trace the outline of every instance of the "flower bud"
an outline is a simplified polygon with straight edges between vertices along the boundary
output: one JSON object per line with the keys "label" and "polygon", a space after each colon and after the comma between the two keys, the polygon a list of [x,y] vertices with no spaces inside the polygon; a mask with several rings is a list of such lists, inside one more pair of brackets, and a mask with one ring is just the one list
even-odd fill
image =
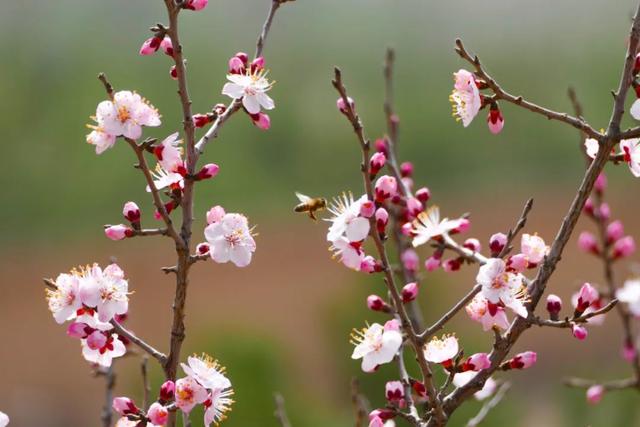
{"label": "flower bud", "polygon": [[386,209],[385,209],[381,207],[376,210],[375,215],[376,223],[378,232],[382,234],[384,231],[389,219],[389,215]]}
{"label": "flower bud", "polygon": [[162,39],[154,36],[145,41],[141,47],[139,53],[141,55],[151,55],[155,53],[159,49],[161,45]]}
{"label": "flower bud", "polygon": [[594,215],[594,209],[595,209],[593,201],[590,197],[586,201],[583,209],[585,213],[589,216],[593,217]]}
{"label": "flower bud", "polygon": [[200,180],[209,179],[214,177],[218,174],[219,170],[219,166],[213,163],[210,163],[203,166],[196,176],[196,180]]}
{"label": "flower bud", "polygon": [[225,210],[220,206],[218,205],[213,207],[206,213],[207,223],[210,224],[215,223],[220,221],[225,215]]}
{"label": "flower bud", "polygon": [[597,193],[601,194],[606,190],[607,184],[607,179],[605,174],[601,173],[597,178],[594,184],[594,189],[595,189]]}
{"label": "flower bud", "polygon": [[225,113],[227,109],[227,107],[226,105],[222,103],[217,103],[213,108],[213,112],[218,116],[219,116]]}
{"label": "flower bud", "polygon": [[487,353],[477,353],[470,356],[465,362],[462,367],[463,371],[473,370],[474,371],[478,371],[489,368],[491,366],[491,362]]}
{"label": "flower bud", "polygon": [[579,249],[585,252],[590,253],[597,255],[600,253],[597,240],[595,236],[591,233],[587,231],[582,231],[578,238],[578,245]]}
{"label": "flower bud", "polygon": [[360,211],[360,215],[365,218],[369,218],[373,216],[375,212],[376,208],[374,203],[370,200],[366,200],[361,204]]}
{"label": "flower bud", "polygon": [[441,259],[440,257],[436,257],[434,253],[434,256],[429,257],[425,262],[424,265],[427,272],[432,272],[439,268],[441,264]]}
{"label": "flower bud", "polygon": [[170,69],[170,76],[173,80],[177,80],[178,76],[177,69],[175,65],[172,65]]}
{"label": "flower bud", "polygon": [[415,282],[411,282],[404,286],[401,291],[402,301],[405,303],[411,302],[411,301],[415,300],[418,294],[419,290],[418,284]]}
{"label": "flower bud", "polygon": [[386,139],[382,138],[375,140],[375,150],[382,153],[386,155],[388,154],[388,145]]}
{"label": "flower bud", "polygon": [[229,74],[243,74],[245,71],[245,64],[239,57],[235,56],[231,58],[230,58],[228,62],[228,70]]}
{"label": "flower bud", "polygon": [[270,116],[267,114],[262,112],[258,112],[260,113],[250,115],[253,124],[260,129],[265,131],[270,129],[271,124],[270,120]]}
{"label": "flower bud", "polygon": [[366,256],[362,261],[360,267],[360,271],[362,271],[366,273],[372,273],[381,271],[381,267],[377,262],[372,256]]}
{"label": "flower bud", "polygon": [[186,0],[183,5],[184,8],[190,10],[199,11],[203,9],[207,6],[208,2],[208,0]]}
{"label": "flower bud", "polygon": [[513,358],[503,364],[503,369],[526,369],[534,365],[537,360],[537,356],[536,352],[530,351],[519,353]]}
{"label": "flower bud", "polygon": [[492,256],[496,256],[501,253],[508,241],[507,236],[503,233],[496,233],[490,237],[489,243],[489,247],[491,251]]}
{"label": "flower bud", "polygon": [[400,329],[401,325],[399,320],[395,319],[392,319],[384,323],[384,331],[400,331]]}
{"label": "flower bud", "polygon": [[261,56],[256,58],[251,62],[251,66],[250,66],[252,74],[253,74],[264,69],[265,63],[265,59]]}
{"label": "flower bud", "polygon": [[368,427],[384,427],[384,422],[380,417],[376,416],[372,417],[370,417],[370,421]]}
{"label": "flower bud", "polygon": [[400,173],[402,177],[410,177],[413,175],[414,167],[412,163],[408,161],[407,162],[403,162],[400,166]]}
{"label": "flower bud", "polygon": [[87,324],[80,322],[74,322],[68,325],[67,331],[67,335],[73,338],[83,339],[87,337],[88,333],[91,329]]}
{"label": "flower bud", "polygon": [[382,175],[376,182],[375,187],[375,191],[376,201],[383,202],[387,199],[395,195],[397,191],[398,185],[395,177],[387,175]]}
{"label": "flower bud", "polygon": [[451,234],[463,233],[467,231],[471,228],[471,222],[470,220],[466,218],[462,218],[461,220],[460,218],[460,225],[456,228],[451,231]]}
{"label": "flower bud", "polygon": [[165,54],[171,57],[173,57],[174,54],[174,50],[171,39],[169,36],[165,36],[162,40],[160,46]]}
{"label": "flower bud", "polygon": [[427,203],[430,198],[430,191],[427,187],[423,187],[419,189],[415,192],[415,197],[423,203]]}
{"label": "flower bud", "polygon": [[523,254],[515,254],[517,255],[510,256],[507,262],[508,267],[518,272],[523,272],[528,266],[528,261],[527,257]]}
{"label": "flower bud", "polygon": [[572,333],[575,338],[581,341],[586,339],[588,335],[588,330],[584,327],[577,324],[572,325]]}
{"label": "flower bud", "polygon": [[192,117],[194,125],[197,128],[201,128],[205,126],[211,122],[211,121],[210,117],[206,114],[194,114]]}
{"label": "flower bud", "polygon": [[611,211],[609,205],[606,203],[602,203],[597,213],[597,218],[605,222],[609,220],[611,215]]}
{"label": "flower bud", "polygon": [[594,385],[590,387],[589,387],[586,392],[586,399],[588,403],[592,404],[596,404],[600,402],[604,394],[605,390],[603,386],[599,385]]}
{"label": "flower bud", "polygon": [[418,199],[413,197],[409,197],[407,200],[407,213],[410,218],[414,218],[418,216],[424,209],[423,205]]}
{"label": "flower bud", "polygon": [[504,119],[496,103],[492,103],[487,119],[488,128],[492,134],[496,134],[500,133],[504,126]]}
{"label": "flower bud", "polygon": [[417,272],[419,265],[419,257],[416,251],[412,249],[406,249],[401,255],[401,260],[405,269],[412,272]]}
{"label": "flower bud", "polygon": [[98,350],[102,348],[106,345],[107,341],[107,337],[105,336],[103,332],[96,330],[86,337],[86,342],[87,346],[92,350]]}
{"label": "flower bud", "polygon": [[607,227],[606,231],[606,235],[608,243],[612,243],[618,240],[624,236],[624,226],[620,220],[617,220],[610,223]]}
{"label": "flower bud", "polygon": [[139,410],[131,399],[127,397],[115,397],[112,402],[112,407],[116,412],[122,416],[132,415],[133,414],[138,414]]}
{"label": "flower bud", "polygon": [[551,320],[559,320],[559,314],[562,308],[562,302],[561,298],[554,294],[548,294],[546,301],[546,308],[549,313]]}
{"label": "flower bud", "polygon": [[399,404],[404,398],[404,384],[400,381],[388,381],[385,386],[385,395],[387,400],[392,403]]}
{"label": "flower bud", "polygon": [[443,270],[448,273],[453,272],[460,270],[461,265],[461,261],[460,260],[456,258],[457,259],[451,259],[445,260],[442,264]]}
{"label": "flower bud", "polygon": [[155,401],[148,409],[147,416],[150,422],[155,426],[163,426],[168,422],[169,412],[166,407]]}
{"label": "flower bud", "polygon": [[463,243],[463,247],[464,247],[474,252],[480,252],[481,248],[481,245],[478,239],[474,238],[469,238]]}
{"label": "flower bud", "polygon": [[599,293],[593,286],[588,283],[584,283],[579,291],[577,303],[574,314],[574,317],[581,315],[588,307],[599,299]]}
{"label": "flower bud", "polygon": [[163,402],[167,402],[171,401],[174,397],[175,389],[175,385],[174,381],[168,380],[161,385],[159,395],[161,401]]}
{"label": "flower bud", "polygon": [[630,236],[626,236],[616,241],[613,247],[613,258],[616,259],[627,257],[631,255],[635,252],[636,248],[634,239]]}
{"label": "flower bud", "polygon": [[210,247],[208,243],[199,243],[196,247],[196,253],[199,255],[205,255],[209,253],[210,249]]}
{"label": "flower bud", "polygon": [[411,222],[406,222],[401,226],[400,230],[403,236],[413,236],[413,226]]}
{"label": "flower bud", "polygon": [[635,58],[633,73],[634,75],[639,73],[640,71],[640,53],[638,53]]}
{"label": "flower bud", "polygon": [[403,185],[408,191],[408,192],[412,192],[413,190],[414,182],[412,178],[410,177],[403,177],[402,176],[401,181]]}
{"label": "flower bud", "polygon": [[247,53],[243,52],[238,52],[233,56],[236,57],[241,61],[244,66],[248,66],[248,62],[249,58]]}
{"label": "flower bud", "polygon": [[628,341],[624,343],[624,344],[621,351],[622,358],[626,361],[630,363],[632,363],[635,359],[637,351],[633,342]]}
{"label": "flower bud", "polygon": [[135,202],[129,201],[124,204],[123,209],[123,217],[132,223],[139,223],[141,216],[140,210],[138,206]]}
{"label": "flower bud", "polygon": [[[341,113],[345,114],[346,115],[348,114],[348,110],[344,100],[341,96],[336,102],[337,107]],[[355,112],[355,102],[349,97],[347,98],[349,105],[350,109]]]}
{"label": "flower bud", "polygon": [[377,295],[369,295],[367,298],[367,306],[370,310],[375,311],[387,311],[389,308],[388,304],[379,296]]}
{"label": "flower bud", "polygon": [[384,153],[380,152],[376,152],[371,156],[370,161],[370,168],[369,173],[371,178],[375,177],[379,171],[383,168],[386,162],[386,157]]}
{"label": "flower bud", "polygon": [[133,230],[127,226],[123,224],[120,224],[111,226],[105,228],[105,235],[110,239],[115,241],[124,239],[133,235]]}

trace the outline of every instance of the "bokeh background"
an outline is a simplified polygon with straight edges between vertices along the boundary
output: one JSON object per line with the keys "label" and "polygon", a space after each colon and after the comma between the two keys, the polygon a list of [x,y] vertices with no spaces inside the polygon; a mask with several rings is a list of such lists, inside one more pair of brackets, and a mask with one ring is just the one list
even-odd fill
{"label": "bokeh background", "polygon": [[[536,198],[528,229],[551,241],[585,168],[576,131],[504,104],[505,130],[498,136],[490,135],[481,116],[467,130],[450,118],[451,73],[464,65],[453,51],[453,40],[460,36],[507,89],[550,107],[570,111],[566,90],[573,85],[585,107],[585,117],[598,127],[607,125],[611,102],[610,90],[617,86],[634,0],[500,1],[299,0],[280,9],[264,52],[276,85],[271,93],[277,104],[269,133],[257,130],[244,115],[237,115],[208,148],[205,159],[222,165],[219,177],[198,187],[196,239],[201,232],[205,210],[216,203],[248,215],[260,234],[254,262],[246,270],[206,262],[196,265],[189,294],[185,353],[207,351],[224,362],[235,385],[237,402],[226,426],[274,426],[272,392],[282,392],[294,426],[352,426],[349,385],[352,375],[359,378],[374,407],[383,403],[383,381],[396,375],[392,368],[366,376],[350,358],[349,329],[384,318],[364,309],[365,296],[382,290],[381,282],[348,271],[330,260],[324,237],[325,228],[291,212],[295,190],[329,197],[345,190],[360,191],[359,150],[350,129],[335,108],[336,95],[330,85],[333,65],[339,65],[371,139],[384,134],[382,60],[386,45],[397,48],[397,110],[401,118],[400,157],[415,161],[417,185],[426,185],[449,217],[471,211],[473,224],[470,234],[485,243],[492,233],[508,229],[528,197]],[[0,210],[0,385],[0,408],[12,416],[12,426],[96,426],[103,399],[103,379],[93,378],[76,341],[66,337],[47,312],[41,280],[80,264],[117,259],[129,276],[132,290],[130,327],[163,350],[167,347],[172,280],[158,269],[173,262],[172,244],[159,238],[112,242],[103,237],[101,224],[120,222],[121,204],[130,199],[140,203],[146,224],[153,224],[152,209],[130,151],[121,142],[98,158],[84,140],[88,118],[105,94],[95,75],[104,70],[117,88],[138,90],[161,110],[164,125],[146,134],[161,138],[179,129],[179,107],[166,56],[140,57],[136,52],[154,22],[167,22],[161,1],[22,0],[0,2],[0,114],[3,206]],[[508,376],[514,387],[487,419],[486,426],[640,426],[637,392],[609,394],[598,407],[587,407],[582,391],[566,389],[560,384],[564,374],[606,379],[626,376],[629,370],[618,356],[621,339],[615,314],[601,328],[592,327],[587,342],[576,342],[566,330],[531,330],[517,347],[539,351],[537,367]],[[220,95],[228,58],[238,51],[252,52],[269,0],[213,0],[203,13],[183,13],[182,25],[194,110],[201,112],[226,99]],[[451,276],[438,272],[425,276],[420,298],[429,321],[468,290],[477,271],[472,267]],[[637,237],[638,182],[622,167],[609,166],[609,199],[615,217],[624,220],[628,231]],[[600,266],[576,250],[573,239],[549,288],[566,299],[584,281],[601,282]],[[450,324],[469,353],[488,350],[490,339],[463,314]],[[117,361],[117,394],[142,395],[137,357]],[[481,407],[472,402],[454,416],[451,425],[460,426]],[[618,266],[618,279],[632,275],[635,258]],[[153,387],[157,389],[161,373],[153,366]],[[583,220],[578,229],[593,227]]]}

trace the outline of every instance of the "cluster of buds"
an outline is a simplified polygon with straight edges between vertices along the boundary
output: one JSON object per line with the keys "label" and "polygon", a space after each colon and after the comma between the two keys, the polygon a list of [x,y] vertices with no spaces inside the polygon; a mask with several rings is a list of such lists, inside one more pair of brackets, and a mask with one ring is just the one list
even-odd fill
{"label": "cluster of buds", "polygon": [[453,110],[453,115],[457,121],[462,121],[464,127],[468,126],[482,109],[489,106],[489,112],[487,118],[488,127],[491,133],[496,134],[500,133],[504,126],[504,119],[497,101],[490,97],[483,96],[479,91],[488,88],[487,84],[472,73],[461,68],[458,72],[454,73],[454,88],[449,98],[451,102]]}

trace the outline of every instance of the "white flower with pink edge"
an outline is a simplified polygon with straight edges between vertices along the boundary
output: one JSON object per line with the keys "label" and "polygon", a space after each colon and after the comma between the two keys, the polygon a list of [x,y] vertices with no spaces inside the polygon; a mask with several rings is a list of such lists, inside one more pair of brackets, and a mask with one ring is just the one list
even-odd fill
{"label": "white flower with pink edge", "polygon": [[362,359],[361,367],[364,372],[372,372],[379,365],[391,362],[402,344],[402,336],[399,329],[399,323],[395,320],[390,320],[383,326],[377,323],[373,324],[367,328],[359,330],[354,329],[352,335],[352,343],[356,346],[352,354],[352,359]]}
{"label": "white flower with pink edge", "polygon": [[208,389],[225,389],[231,387],[231,381],[223,374],[224,369],[217,361],[206,355],[201,356],[203,357],[192,356],[188,357],[188,363],[186,364],[182,363],[181,365],[184,372],[189,376],[195,379],[203,386]]}
{"label": "white flower with pink edge", "polygon": [[333,202],[328,206],[328,210],[334,217],[325,220],[331,222],[327,235],[327,241],[334,243],[340,238],[344,236],[350,242],[358,242],[364,240],[368,235],[370,228],[370,224],[369,220],[361,215],[362,206],[369,200],[365,194],[358,199],[354,200],[352,193],[343,193],[341,197],[334,198]]}
{"label": "white flower with pink edge", "polygon": [[56,290],[46,289],[47,299],[50,312],[51,311],[56,322],[60,324],[75,317],[77,310],[83,306],[79,294],[79,290],[80,284],[78,276],[74,274],[60,274],[55,281]]}
{"label": "white flower with pink edge", "polygon": [[526,288],[524,285],[524,276],[518,273],[507,272],[505,263],[502,259],[496,258],[490,258],[485,264],[480,267],[476,280],[482,287],[481,294],[490,302],[494,304],[502,303],[520,316],[526,318],[528,314],[527,310],[524,304],[527,294]]}
{"label": "white flower with pink edge", "polygon": [[111,264],[102,270],[97,263],[92,266],[84,270],[80,280],[79,294],[83,304],[96,309],[99,322],[108,322],[116,315],[120,315],[125,314],[128,310],[128,282],[124,278],[124,273],[117,264]]}
{"label": "white flower with pink edge", "polygon": [[457,121],[462,121],[464,127],[468,126],[479,112],[482,103],[479,90],[477,86],[475,78],[473,74],[466,70],[462,69],[454,74],[454,88],[449,98],[452,104],[453,114]]}
{"label": "white flower with pink edge", "polygon": [[412,232],[415,236],[412,242],[413,246],[417,247],[426,243],[435,237],[443,235],[455,230],[461,226],[464,220],[460,219],[450,220],[448,218],[440,219],[440,214],[439,207],[435,205],[430,207],[427,211],[420,213],[417,218],[412,224],[413,225]]}
{"label": "white flower with pink edge", "polygon": [[248,225],[248,221],[246,217],[237,213],[226,213],[220,221],[210,224],[205,228],[204,235],[210,246],[210,254],[212,259],[218,263],[226,263],[230,261],[239,267],[243,267],[248,266],[252,259],[252,255],[256,248],[256,244],[253,238],[251,230]]}
{"label": "white flower with pink edge", "polygon": [[105,367],[110,367],[113,359],[125,355],[126,351],[126,347],[116,334],[110,334],[100,331],[95,331],[85,339],[81,339],[82,353],[84,358],[89,362]]}
{"label": "white flower with pink edge", "polygon": [[161,124],[159,112],[137,93],[129,91],[118,91],[113,96],[113,100],[102,101],[98,106],[96,113],[96,120],[104,131],[108,134],[116,136],[122,136],[135,140],[141,137],[142,133],[142,126],[156,127]]}
{"label": "white flower with pink edge", "polygon": [[446,335],[441,338],[434,337],[424,346],[424,356],[426,360],[433,363],[446,364],[450,362],[458,353],[459,349],[458,340],[453,336],[446,336]]}
{"label": "white flower with pink edge", "polygon": [[509,322],[505,310],[499,305],[490,303],[485,297],[478,293],[464,308],[471,319],[480,323],[485,331],[491,330],[494,326],[504,330],[509,327]]}
{"label": "white flower with pink edge", "polygon": [[275,107],[274,101],[265,93],[270,90],[273,84],[267,80],[264,69],[257,70],[253,73],[249,67],[244,74],[228,74],[226,78],[230,81],[225,84],[221,93],[235,99],[242,99],[242,104],[249,114],[258,114],[262,108],[270,110]]}

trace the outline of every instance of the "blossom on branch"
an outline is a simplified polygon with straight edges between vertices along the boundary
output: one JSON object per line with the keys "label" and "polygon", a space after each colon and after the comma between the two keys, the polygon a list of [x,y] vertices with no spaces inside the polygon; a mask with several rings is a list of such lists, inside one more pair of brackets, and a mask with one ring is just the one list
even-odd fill
{"label": "blossom on branch", "polygon": [[413,246],[417,247],[426,243],[432,239],[458,229],[463,223],[463,219],[448,220],[448,218],[440,219],[440,215],[439,206],[433,205],[425,212],[420,213],[417,218],[413,223],[412,233],[415,236],[412,242]]}
{"label": "blossom on branch", "polygon": [[213,260],[218,263],[226,263],[230,261],[238,267],[246,267],[251,261],[252,255],[256,248],[256,244],[254,239],[246,217],[237,213],[226,213],[219,221],[209,224],[205,229],[204,234],[206,239],[210,246],[210,255]]}
{"label": "blossom on branch", "polygon": [[478,113],[482,104],[480,93],[474,75],[470,72],[461,68],[458,72],[454,73],[454,88],[449,98],[452,104],[453,110],[453,115],[457,121],[462,121],[464,127],[468,126]]}
{"label": "blossom on branch", "polygon": [[354,329],[351,336],[352,340],[351,343],[356,346],[352,354],[352,359],[362,359],[361,367],[364,372],[373,372],[377,366],[392,361],[402,344],[402,336],[400,331],[398,322],[395,320],[390,320],[383,326],[377,323],[375,323],[368,327],[360,330]]}

